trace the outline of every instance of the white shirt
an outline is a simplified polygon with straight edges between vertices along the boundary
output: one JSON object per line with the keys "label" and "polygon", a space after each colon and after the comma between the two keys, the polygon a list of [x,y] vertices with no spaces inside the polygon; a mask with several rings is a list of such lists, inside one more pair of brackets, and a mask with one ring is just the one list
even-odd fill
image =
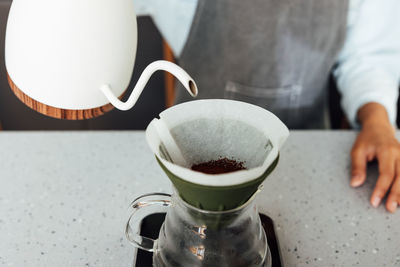
{"label": "white shirt", "polygon": [[[342,95],[342,106],[349,120],[354,127],[358,127],[357,118],[357,110],[368,102],[376,102],[385,106],[392,124],[395,125],[397,110],[398,89],[400,80],[400,0],[350,0],[346,41],[337,61],[338,65],[334,72],[339,90]],[[170,45],[175,55],[179,57],[186,42],[196,10],[198,0],[134,0],[137,15],[150,15],[164,37]]]}

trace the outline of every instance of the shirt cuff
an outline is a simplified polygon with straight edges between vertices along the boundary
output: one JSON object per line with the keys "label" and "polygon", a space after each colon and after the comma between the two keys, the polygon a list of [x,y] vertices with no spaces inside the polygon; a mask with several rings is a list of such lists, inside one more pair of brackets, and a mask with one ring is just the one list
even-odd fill
{"label": "shirt cuff", "polygon": [[378,103],[384,106],[388,114],[390,122],[393,126],[396,126],[398,90],[398,84],[396,80],[391,77],[386,76],[382,74],[374,75],[365,74],[364,78],[357,81],[353,81],[350,83],[342,85],[341,92],[342,90],[342,107],[352,127],[358,129],[361,125],[357,118],[357,114],[359,109],[366,104],[371,102]]}

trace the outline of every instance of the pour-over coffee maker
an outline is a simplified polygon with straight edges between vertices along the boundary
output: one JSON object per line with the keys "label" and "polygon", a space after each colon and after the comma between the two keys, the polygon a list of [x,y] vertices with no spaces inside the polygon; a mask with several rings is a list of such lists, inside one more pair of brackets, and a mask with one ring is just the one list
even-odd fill
{"label": "pour-over coffee maker", "polygon": [[[126,226],[126,237],[137,248],[153,252],[153,266],[271,266],[271,258],[265,233],[254,200],[267,176],[272,172],[278,163],[279,153],[289,134],[287,127],[273,114],[257,106],[237,101],[212,99],[187,102],[168,109],[160,114],[160,119],[153,119],[146,131],[147,141],[159,164],[173,184],[174,192],[172,196],[164,194],[149,194],[138,198],[132,204],[133,211]],[[226,158],[243,162],[246,169],[224,174],[208,174],[192,170],[193,165],[220,158]],[[157,241],[137,234],[140,223],[144,216],[159,212],[168,212]]]}

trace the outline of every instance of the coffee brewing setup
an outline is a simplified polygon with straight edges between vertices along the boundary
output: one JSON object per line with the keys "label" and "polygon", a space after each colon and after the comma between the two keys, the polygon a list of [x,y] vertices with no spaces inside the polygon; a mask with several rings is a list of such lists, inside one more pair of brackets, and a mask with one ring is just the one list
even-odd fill
{"label": "coffee brewing setup", "polygon": [[[133,211],[126,226],[126,236],[133,245],[141,249],[153,252],[153,266],[271,266],[271,259],[265,233],[261,225],[254,199],[261,190],[262,183],[278,164],[279,152],[289,134],[288,129],[276,116],[261,107],[238,101],[215,99],[186,102],[168,109],[161,113],[159,118],[152,121],[146,131],[146,139],[160,166],[172,182],[174,189],[172,197],[161,194],[151,194],[140,197],[132,203]],[[220,174],[209,174],[191,170],[193,165],[221,158],[234,159],[243,163],[246,169]],[[156,241],[139,235],[138,230],[144,216],[167,211],[167,216]]]}
{"label": "coffee brewing setup", "polygon": [[[146,129],[146,139],[155,159],[173,184],[173,196],[157,193],[139,197],[131,205],[132,210],[125,228],[126,237],[137,248],[153,252],[153,266],[271,266],[271,258],[265,233],[262,227],[254,200],[263,182],[276,166],[279,159],[279,152],[289,134],[287,127],[272,113],[257,106],[233,100],[211,99],[187,102],[170,108],[161,113],[159,119],[154,119]],[[107,105],[111,105],[121,110],[127,110],[134,106],[151,75],[158,70],[170,71],[181,82],[190,95],[196,96],[198,91],[195,81],[180,67],[170,62],[158,61],[151,64],[146,68],[126,102],[120,100],[130,81],[135,60],[137,43],[137,24],[132,0],[37,0],[14,0],[8,17],[5,48],[5,60],[11,89],[20,100],[33,109],[49,116],[66,119],[86,119],[101,115],[108,110]],[[245,168],[230,173],[210,174],[193,170],[191,166],[221,159],[240,162]],[[139,234],[140,223],[146,215],[166,211],[166,218],[156,241]]]}

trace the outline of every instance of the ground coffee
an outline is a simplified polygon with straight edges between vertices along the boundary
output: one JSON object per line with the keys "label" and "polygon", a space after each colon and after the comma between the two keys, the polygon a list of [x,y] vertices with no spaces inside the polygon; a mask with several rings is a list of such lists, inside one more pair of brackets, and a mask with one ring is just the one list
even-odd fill
{"label": "ground coffee", "polygon": [[240,170],[244,170],[248,168],[244,167],[244,162],[239,162],[232,159],[224,158],[220,158],[222,159],[208,161],[203,163],[193,165],[191,169],[195,171],[196,171],[208,174],[217,174],[228,173]]}

